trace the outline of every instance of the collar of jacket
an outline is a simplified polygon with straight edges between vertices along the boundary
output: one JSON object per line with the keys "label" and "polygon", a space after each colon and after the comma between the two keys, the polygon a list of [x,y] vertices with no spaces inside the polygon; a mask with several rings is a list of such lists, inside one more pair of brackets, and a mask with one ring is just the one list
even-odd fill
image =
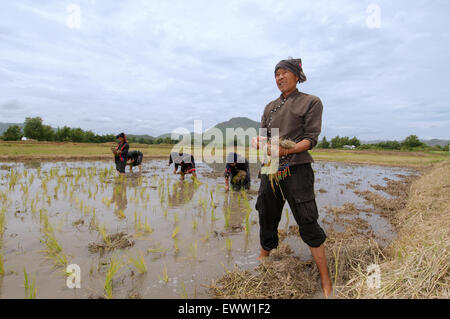
{"label": "collar of jacket", "polygon": [[[298,95],[299,94],[301,93],[299,91],[297,87],[294,91],[289,94],[286,98],[286,100],[290,98]],[[285,98],[282,92],[280,95],[280,99],[283,100]]]}

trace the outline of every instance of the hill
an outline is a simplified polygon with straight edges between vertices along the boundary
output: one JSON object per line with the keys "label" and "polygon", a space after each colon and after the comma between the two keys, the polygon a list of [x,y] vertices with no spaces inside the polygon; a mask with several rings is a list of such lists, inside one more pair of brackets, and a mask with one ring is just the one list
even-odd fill
{"label": "hill", "polygon": [[4,123],[0,122],[0,135],[2,135],[10,126],[17,125],[21,127],[22,129],[24,125],[23,123]]}

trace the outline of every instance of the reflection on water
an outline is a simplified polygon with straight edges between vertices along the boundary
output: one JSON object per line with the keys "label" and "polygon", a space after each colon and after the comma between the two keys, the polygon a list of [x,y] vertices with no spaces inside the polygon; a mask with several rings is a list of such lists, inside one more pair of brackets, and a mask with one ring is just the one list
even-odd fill
{"label": "reflection on water", "polygon": [[172,189],[168,197],[168,207],[177,207],[182,206],[188,203],[192,200],[197,188],[193,186],[193,181],[189,179],[190,180],[178,180],[172,184]]}
{"label": "reflection on water", "polygon": [[128,203],[127,194],[127,181],[124,179],[119,177],[114,183],[113,193],[112,197],[111,202],[114,203],[115,211],[114,209],[114,214],[121,216],[123,213],[127,208]]}
{"label": "reflection on water", "polygon": [[[39,298],[85,298],[93,294],[102,295],[105,279],[105,272],[111,256],[116,256],[124,265],[115,278],[114,297],[126,297],[135,292],[146,298],[179,298],[184,286],[189,297],[209,297],[207,289],[201,287],[222,274],[225,266],[229,269],[236,263],[243,267],[253,267],[259,247],[258,215],[254,207],[260,180],[253,178],[250,191],[225,192],[223,173],[225,166],[197,163],[197,169],[200,183],[195,183],[191,178],[181,181],[174,177],[165,160],[143,162],[143,174],[127,174],[126,178],[116,177],[114,167],[109,162],[45,162],[38,164],[6,164],[15,169],[13,174],[10,169],[0,170],[0,210],[5,209],[6,226],[0,249],[7,275],[0,277],[0,298],[23,298],[23,268],[36,277]],[[411,171],[395,168],[329,163],[313,163],[316,174],[316,195],[321,223],[327,215],[326,206],[339,206],[351,201],[359,209],[368,208],[363,199],[355,194],[354,190],[372,190],[371,184],[386,185],[385,178],[396,179],[396,174],[409,175]],[[82,289],[75,292],[66,288],[65,277],[55,273],[50,262],[43,253],[42,224],[44,213],[54,230],[54,234],[69,262],[79,264],[84,275]],[[121,231],[134,236],[135,243],[133,247],[108,253],[103,256],[89,252],[88,244],[102,242],[102,237],[97,228],[91,225],[102,225],[109,234]],[[376,215],[360,214],[381,238],[392,236],[392,230],[386,220]],[[288,238],[295,255],[301,258],[309,258],[309,248],[297,237]],[[130,256],[141,256],[145,259],[149,272],[138,277],[134,266],[129,263]],[[295,223],[286,204],[279,228],[286,227]],[[161,280],[164,270],[169,276],[167,283]],[[252,176],[256,178],[258,166],[253,166]],[[136,225],[136,216],[146,225]]]}

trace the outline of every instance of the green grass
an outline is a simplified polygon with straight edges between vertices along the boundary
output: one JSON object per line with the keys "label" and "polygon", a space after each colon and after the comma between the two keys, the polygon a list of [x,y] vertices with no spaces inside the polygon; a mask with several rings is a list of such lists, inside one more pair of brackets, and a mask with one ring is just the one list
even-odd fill
{"label": "green grass", "polygon": [[393,166],[404,166],[415,167],[424,166],[448,160],[450,159],[449,153],[445,152],[412,152],[390,151],[389,152],[383,151],[364,151],[354,150],[350,151],[342,150],[334,150],[330,151],[320,150],[315,150],[311,152],[311,154],[315,160],[366,164],[375,164]]}
{"label": "green grass", "polygon": [[[113,143],[96,144],[94,143],[69,143],[47,142],[8,142],[0,141],[0,154],[3,154],[0,158],[7,159],[19,159],[48,158],[55,158],[56,153],[58,158],[70,157],[83,158],[90,158],[88,157],[98,158],[102,157],[109,158],[113,157],[110,148]],[[131,143],[130,148],[139,148],[144,154],[144,156],[153,157],[162,157],[169,156],[171,150],[173,146],[164,144],[158,145],[147,145]]]}
{"label": "green grass", "polygon": [[[20,160],[43,159],[56,159],[60,160],[69,159],[112,159],[112,155],[110,149],[111,143],[98,144],[92,143],[69,143],[47,142],[10,142],[0,141],[0,160]],[[311,153],[315,160],[358,163],[365,164],[372,164],[417,167],[448,160],[450,156],[448,152],[438,151],[421,151],[417,152],[370,150],[336,150],[314,149]],[[139,148],[147,158],[161,158],[169,155],[173,145],[167,145],[163,144],[157,145],[134,144],[129,145],[132,148]],[[245,154],[252,160],[256,158],[258,154],[256,150],[239,147],[238,152]],[[198,187],[200,182],[194,181],[194,187]],[[196,150],[197,155],[201,150]]]}

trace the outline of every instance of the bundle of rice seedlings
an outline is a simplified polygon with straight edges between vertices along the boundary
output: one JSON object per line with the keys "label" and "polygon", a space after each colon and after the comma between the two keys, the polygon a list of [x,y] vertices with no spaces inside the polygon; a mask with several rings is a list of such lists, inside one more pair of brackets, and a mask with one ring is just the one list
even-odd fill
{"label": "bundle of rice seedlings", "polygon": [[[280,171],[278,153],[277,151],[276,156],[271,155],[269,156],[269,160],[267,164],[262,167],[261,172],[262,174],[266,174],[268,175],[272,190],[275,195],[275,185],[278,186],[283,197],[283,199],[285,198],[280,185],[280,181],[290,174],[288,166]],[[281,147],[285,149],[290,149],[296,146],[296,143],[293,141],[288,139],[284,139],[277,137],[273,137],[270,142],[265,146],[270,148],[272,145]],[[276,159],[274,162],[274,158]]]}

